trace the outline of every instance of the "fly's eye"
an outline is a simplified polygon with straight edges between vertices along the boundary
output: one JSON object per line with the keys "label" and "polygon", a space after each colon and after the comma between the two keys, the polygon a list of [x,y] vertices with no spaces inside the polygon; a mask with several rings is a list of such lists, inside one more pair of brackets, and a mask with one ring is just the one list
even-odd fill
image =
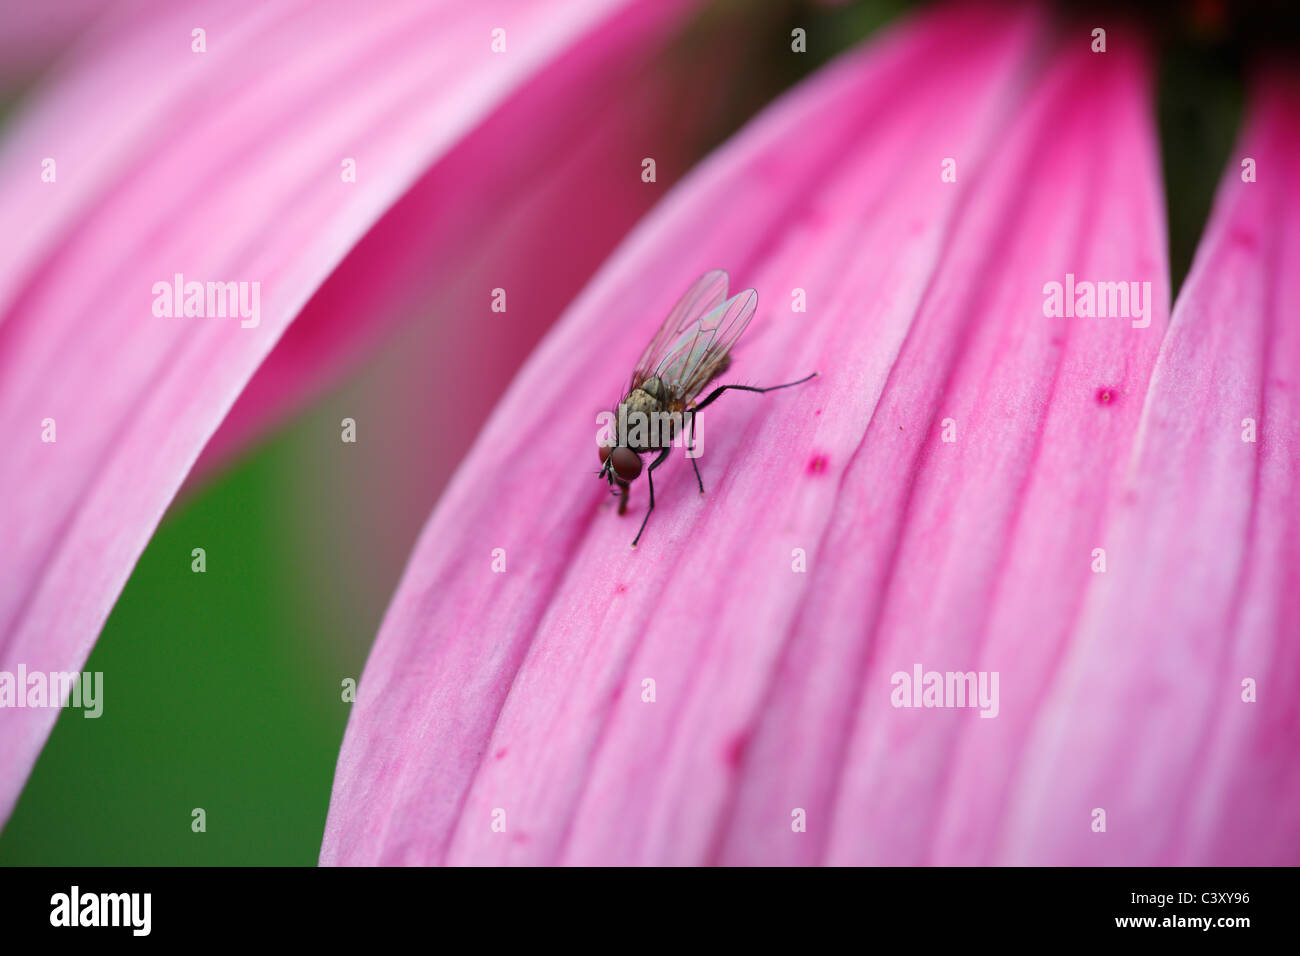
{"label": "fly's eye", "polygon": [[602,465],[607,461],[613,448],[612,446],[607,446],[602,444],[598,444],[598,453]]}
{"label": "fly's eye", "polygon": [[611,462],[617,477],[624,482],[630,482],[638,477],[642,470],[642,462],[639,456],[630,449],[624,446],[620,446],[613,449]]}

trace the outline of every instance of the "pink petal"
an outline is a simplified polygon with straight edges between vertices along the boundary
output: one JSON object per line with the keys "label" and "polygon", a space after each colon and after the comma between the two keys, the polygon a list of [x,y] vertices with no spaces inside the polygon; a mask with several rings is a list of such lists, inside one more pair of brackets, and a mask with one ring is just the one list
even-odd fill
{"label": "pink petal", "polygon": [[[1163,217],[1143,58],[1128,42],[1101,59],[1076,42],[1038,61],[1034,18],[960,6],[941,10],[821,75],[774,107],[690,178],[628,241],[523,370],[425,530],[372,653],[340,759],[321,862],[905,862],[959,855],[930,841],[959,822],[963,799],[996,804],[1003,782],[953,768],[969,750],[1011,767],[1030,727],[1042,676],[1059,656],[1089,577],[1089,555],[1111,483],[1121,474],[1168,312]],[[760,315],[736,355],[735,376],[775,384],[820,368],[822,380],[779,395],[727,397],[705,423],[705,501],[680,461],[660,473],[659,504],[639,551],[626,549],[645,503],[643,487],[622,521],[592,477],[594,426],[658,319],[693,277],[720,263],[761,292]],[[1000,719],[889,708],[889,674],[918,660],[937,668],[998,667],[1010,676]],[[1044,319],[1042,283],[1067,273],[1154,283],[1153,321]],[[792,288],[807,289],[809,313],[788,312]],[[944,157],[958,159],[959,183],[939,181]],[[957,418],[961,440],[940,443],[943,418]],[[808,810],[809,833],[791,833],[792,809]],[[792,549],[808,551],[808,574],[792,573]],[[657,681],[657,703],[641,702],[644,678]],[[491,572],[494,548],[505,549],[507,573]],[[506,811],[506,833],[490,828],[494,810]]]}
{"label": "pink petal", "polygon": [[[1295,865],[1300,844],[1300,643],[1300,515],[1296,507],[1300,451],[1300,329],[1294,320],[1300,305],[1300,195],[1293,184],[1300,167],[1300,82],[1278,72],[1259,83],[1251,117],[1228,163],[1210,224],[1173,315],[1146,400],[1137,447],[1108,526],[1097,538],[1112,556],[1108,574],[1096,576],[1052,694],[1025,758],[1027,767],[1008,810],[1023,823],[1005,842],[1006,858],[1023,862],[1049,855],[1083,862],[1239,865]],[[1076,826],[1095,807],[1108,811],[1105,835]],[[1240,164],[1247,156],[1257,163],[1258,182],[1243,182]],[[1257,703],[1243,701],[1245,679],[1257,683]],[[1243,441],[1248,417],[1256,422],[1256,442]]]}
{"label": "pink petal", "polygon": [[[734,812],[717,845],[720,860],[886,864],[995,862],[991,838],[1015,821],[1004,813],[1003,789],[1034,720],[1041,687],[1070,636],[1070,621],[1090,577],[1089,560],[1109,485],[1120,475],[1168,313],[1168,283],[1157,155],[1142,55],[1123,39],[1103,59],[1067,37],[987,159],[914,313],[904,316],[885,366],[872,380],[880,395],[857,438],[831,519],[818,539],[813,599],[801,609],[771,681],[770,697],[751,738]],[[1043,318],[1043,284],[1069,273],[1085,278],[1152,282],[1151,326],[1138,330],[1126,319]],[[986,721],[969,710],[897,709],[891,705],[892,674],[923,670],[1000,673],[1000,714]],[[802,806],[819,825],[802,843],[771,827],[773,808]],[[957,427],[955,443],[941,440],[945,419]]]}
{"label": "pink petal", "polygon": [[[451,18],[439,4],[393,3],[362,19],[349,4],[202,6],[209,52],[191,54],[189,39],[197,11],[174,5],[139,22],[127,16],[103,27],[18,125],[0,153],[0,206],[31,228],[6,234],[0,268],[0,422],[16,439],[0,467],[0,538],[6,545],[0,571],[0,670],[65,671],[80,667],[134,563],[180,483],[240,392],[299,311],[356,243],[433,162],[448,154],[466,131],[558,55],[566,77],[609,61],[610,47],[584,45],[593,36],[631,43],[639,28],[667,21],[680,5],[538,2],[478,3]],[[254,329],[226,319],[158,319],[151,314],[152,285],[180,272],[194,279],[262,282],[261,323]],[[0,714],[0,819],[6,816],[58,711],[23,709]],[[336,329],[363,316],[364,282],[344,304],[360,311],[337,318]],[[353,185],[342,184],[338,169],[344,156],[356,156],[361,174]],[[490,53],[491,29],[506,27],[509,55]],[[40,182],[40,159],[50,155],[59,165],[55,184]],[[56,419],[58,442],[41,443],[42,419]],[[615,9],[630,19],[599,35]]]}
{"label": "pink petal", "polygon": [[61,0],[57,3],[8,3],[3,12],[3,27],[0,31],[0,83],[21,83],[48,66],[51,61],[66,51],[106,13],[106,4],[101,0]]}
{"label": "pink petal", "polygon": [[[466,134],[382,217],[317,291],[239,397],[194,470],[199,479],[333,381],[371,347],[387,339],[396,321],[416,314],[436,317],[436,338],[426,345],[419,376],[429,386],[400,406],[410,425],[420,420],[412,408],[442,407],[436,433],[441,446],[461,451],[445,456],[449,467],[459,461],[491,407],[534,344],[620,238],[688,162],[691,134],[707,121],[703,111],[664,95],[662,68],[650,61],[693,3],[642,1],[593,28],[579,56],[563,55],[498,107],[485,122]],[[717,64],[706,62],[673,65],[678,80],[723,85]],[[508,280],[509,313],[490,312],[490,291]],[[659,186],[640,181],[640,156],[656,157]],[[573,216],[581,205],[582,226],[557,237],[555,226]],[[506,214],[483,215],[486,197]],[[442,486],[426,483],[431,495]]]}

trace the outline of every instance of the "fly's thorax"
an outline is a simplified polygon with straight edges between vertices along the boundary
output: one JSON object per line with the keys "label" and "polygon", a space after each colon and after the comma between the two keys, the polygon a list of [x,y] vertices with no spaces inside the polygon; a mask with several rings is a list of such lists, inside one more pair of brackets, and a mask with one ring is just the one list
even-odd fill
{"label": "fly's thorax", "polygon": [[653,426],[655,417],[662,407],[660,401],[644,389],[639,388],[633,390],[619,406],[618,413],[618,444],[640,451],[652,447]]}
{"label": "fly's thorax", "polygon": [[652,376],[643,381],[636,391],[643,392],[650,397],[662,401],[665,396],[665,390],[662,380],[656,376]]}
{"label": "fly's thorax", "polygon": [[651,415],[663,409],[663,404],[657,396],[643,388],[637,388],[632,391],[620,405],[620,415],[631,420],[633,416],[638,414]]}
{"label": "fly's thorax", "polygon": [[651,378],[630,393],[619,405],[617,414],[619,434],[618,443],[639,452],[665,447],[670,444],[681,427],[682,417],[680,410],[674,413],[668,411],[668,403],[661,397],[667,392],[659,378]]}

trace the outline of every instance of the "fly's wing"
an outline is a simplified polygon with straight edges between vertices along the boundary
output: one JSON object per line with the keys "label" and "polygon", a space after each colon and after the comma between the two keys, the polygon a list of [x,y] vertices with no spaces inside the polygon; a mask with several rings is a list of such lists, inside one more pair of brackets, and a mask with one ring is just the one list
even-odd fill
{"label": "fly's wing", "polygon": [[655,374],[670,349],[674,347],[683,334],[697,327],[700,319],[721,306],[726,298],[729,281],[727,272],[719,269],[707,272],[694,282],[674,307],[649,343],[635,367],[630,382],[628,392],[638,387],[648,378]]}
{"label": "fly's wing", "polygon": [[752,289],[747,289],[722,303],[684,331],[668,349],[655,372],[667,388],[670,402],[688,403],[721,371],[731,349],[745,330],[756,310],[758,294]]}

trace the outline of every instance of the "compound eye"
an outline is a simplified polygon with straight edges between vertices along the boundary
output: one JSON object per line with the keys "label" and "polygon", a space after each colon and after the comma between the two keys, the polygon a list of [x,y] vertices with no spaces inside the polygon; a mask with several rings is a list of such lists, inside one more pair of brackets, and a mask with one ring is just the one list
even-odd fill
{"label": "compound eye", "polygon": [[630,449],[624,446],[620,446],[613,449],[612,456],[612,463],[616,476],[624,482],[630,482],[637,478],[642,470],[642,462],[639,456]]}
{"label": "compound eye", "polygon": [[613,446],[607,446],[598,443],[598,453],[602,465],[607,461],[613,449]]}

